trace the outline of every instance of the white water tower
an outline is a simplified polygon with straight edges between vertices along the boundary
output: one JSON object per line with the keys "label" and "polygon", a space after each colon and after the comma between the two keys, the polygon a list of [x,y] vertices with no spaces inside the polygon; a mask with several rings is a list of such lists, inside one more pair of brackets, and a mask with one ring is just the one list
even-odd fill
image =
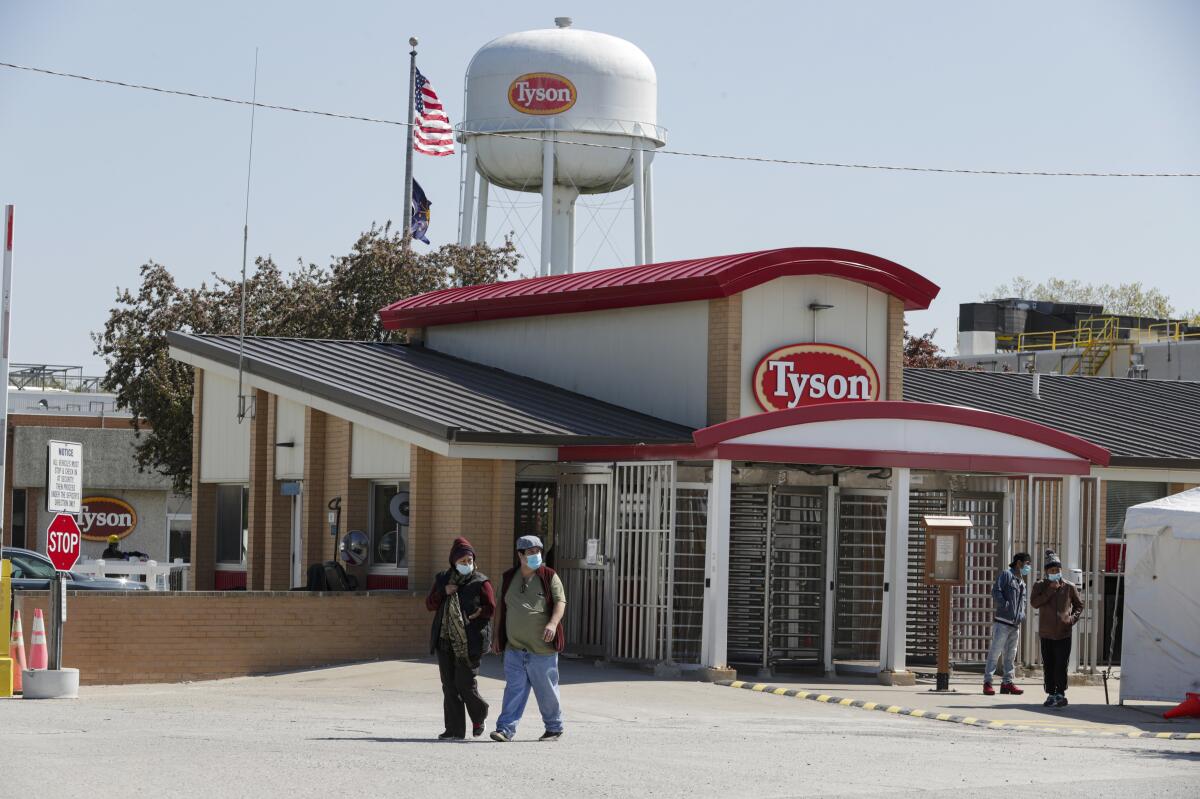
{"label": "white water tower", "polygon": [[[657,125],[657,87],[655,69],[647,56],[634,44],[606,34],[572,28],[570,18],[559,17],[554,28],[503,35],[479,49],[468,66],[464,118],[460,130],[465,166],[459,243],[485,240],[489,184],[520,192],[541,193],[541,275],[574,272],[575,202],[580,194],[604,194],[634,186],[634,263],[653,262],[653,234],[651,165],[654,149],[665,145],[665,130]],[[613,145],[622,149],[581,146],[577,143]],[[527,138],[493,136],[499,132]]]}

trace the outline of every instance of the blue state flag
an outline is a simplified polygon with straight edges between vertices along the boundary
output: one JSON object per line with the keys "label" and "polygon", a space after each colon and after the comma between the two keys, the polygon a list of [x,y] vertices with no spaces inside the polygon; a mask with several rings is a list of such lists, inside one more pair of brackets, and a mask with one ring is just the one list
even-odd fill
{"label": "blue state flag", "polygon": [[426,235],[430,221],[430,203],[418,182],[414,178],[412,189],[412,198],[410,232],[412,237],[426,244],[431,243]]}

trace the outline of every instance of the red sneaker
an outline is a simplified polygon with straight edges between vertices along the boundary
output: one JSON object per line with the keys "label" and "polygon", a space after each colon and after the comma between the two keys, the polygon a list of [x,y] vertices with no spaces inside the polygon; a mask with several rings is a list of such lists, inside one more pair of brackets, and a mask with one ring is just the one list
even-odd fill
{"label": "red sneaker", "polygon": [[1007,694],[1020,695],[1024,693],[1023,689],[1011,683],[1002,683],[1000,692],[1003,694]]}
{"label": "red sneaker", "polygon": [[983,687],[983,694],[989,696],[995,695],[995,691],[993,687],[990,683],[985,683]]}

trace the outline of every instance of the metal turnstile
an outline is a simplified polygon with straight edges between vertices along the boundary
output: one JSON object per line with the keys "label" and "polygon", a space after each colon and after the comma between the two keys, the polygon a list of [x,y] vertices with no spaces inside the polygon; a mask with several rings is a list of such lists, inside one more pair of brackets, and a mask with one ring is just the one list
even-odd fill
{"label": "metal turnstile", "polygon": [[773,486],[734,485],[731,493],[730,552],[730,585],[727,656],[729,663],[771,669],[779,666],[820,664],[824,647],[826,502],[824,490]]}
{"label": "metal turnstile", "polygon": [[886,490],[842,490],[838,495],[836,605],[834,624],[834,659],[854,661],[878,661],[880,653],[880,645],[888,500]]}

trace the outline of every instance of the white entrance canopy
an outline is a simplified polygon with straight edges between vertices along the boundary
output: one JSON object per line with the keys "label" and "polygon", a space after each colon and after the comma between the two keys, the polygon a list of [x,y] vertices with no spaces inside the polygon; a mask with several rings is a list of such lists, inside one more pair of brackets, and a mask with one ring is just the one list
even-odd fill
{"label": "white entrance canopy", "polygon": [[1128,508],[1125,521],[1127,548],[1125,568],[1125,596],[1122,634],[1121,700],[1134,699],[1182,702],[1186,692],[1200,692],[1200,571],[1200,487]]}

